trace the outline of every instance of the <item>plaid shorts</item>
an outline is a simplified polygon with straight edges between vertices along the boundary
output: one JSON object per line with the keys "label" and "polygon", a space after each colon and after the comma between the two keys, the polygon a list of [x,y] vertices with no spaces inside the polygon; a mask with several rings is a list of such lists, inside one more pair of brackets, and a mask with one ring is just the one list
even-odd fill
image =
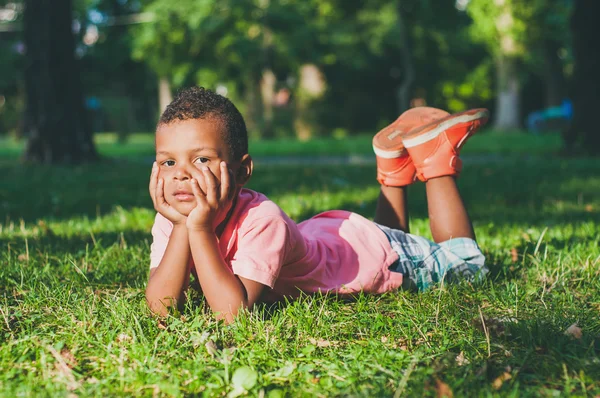
{"label": "plaid shorts", "polygon": [[402,286],[411,289],[426,290],[433,284],[438,282],[451,283],[463,281],[481,281],[488,272],[483,254],[474,240],[467,238],[458,238],[439,243],[432,242],[422,237],[418,236],[377,224],[380,229],[385,233],[394,251],[398,253],[399,259],[388,268],[392,271],[402,273],[409,281]]}

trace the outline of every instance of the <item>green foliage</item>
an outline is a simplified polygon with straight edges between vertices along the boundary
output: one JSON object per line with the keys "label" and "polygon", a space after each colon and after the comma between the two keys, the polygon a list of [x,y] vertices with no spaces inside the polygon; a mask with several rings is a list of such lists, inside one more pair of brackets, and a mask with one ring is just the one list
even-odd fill
{"label": "green foliage", "polygon": [[[315,63],[324,72],[328,89],[323,99],[317,104],[319,124],[324,130],[340,127],[355,131],[387,123],[397,114],[396,92],[406,73],[401,56],[402,45],[399,12],[404,12],[417,72],[415,93],[423,93],[433,106],[462,110],[490,99],[488,78],[480,73],[475,74],[476,84],[468,74],[481,61],[480,49],[465,42],[465,30],[470,20],[448,3],[434,12],[427,3],[414,1],[401,3],[387,0],[353,1],[219,1],[180,1],[154,0],[145,2],[144,11],[155,14],[155,22],[138,26],[134,31],[134,58],[149,63],[158,75],[168,77],[175,88],[194,83],[214,88],[218,84],[224,84],[248,115],[253,102],[260,102],[260,92],[249,100],[247,94],[255,90],[265,70],[272,70],[278,78],[278,86],[288,86],[294,93],[295,98],[301,99],[303,95],[296,82],[301,65]],[[462,87],[469,86],[474,90],[456,100],[437,94],[450,82]],[[430,76],[447,76],[446,80],[432,80]],[[339,108],[349,110],[340,115]],[[444,13],[444,18],[440,20],[438,13]],[[370,102],[365,98],[380,98]]]}
{"label": "green foliage", "polygon": [[[595,159],[563,159],[550,156],[489,156],[466,164],[458,183],[472,215],[477,236],[492,272],[485,284],[437,287],[420,295],[401,292],[378,296],[358,295],[351,300],[317,295],[243,314],[230,327],[213,320],[200,296],[193,294],[183,312],[158,322],[146,308],[143,291],[147,276],[150,234],[154,214],[146,194],[150,159],[131,151],[102,165],[47,168],[26,167],[7,160],[0,161],[0,206],[3,215],[0,230],[0,396],[36,395],[121,396],[259,395],[264,396],[435,396],[451,390],[455,396],[592,396],[600,394],[599,306],[600,167]],[[250,187],[265,193],[298,221],[330,208],[344,208],[372,217],[379,190],[372,166],[257,166]],[[423,183],[410,189],[411,227],[414,234],[429,235]],[[499,135],[482,135],[469,142],[468,148],[479,141],[506,143]],[[574,322],[581,328],[581,338],[564,333]]]}
{"label": "green foliage", "polygon": [[154,20],[152,24],[143,24],[134,30],[134,40],[133,57],[148,63],[159,76],[170,76],[174,74],[183,80],[180,75],[189,62],[199,56],[202,49],[202,45],[208,42],[208,33],[221,23],[220,13],[216,6],[216,2],[206,1],[180,1],[176,2],[160,1],[149,2],[144,10],[154,14]]}
{"label": "green foliage", "polygon": [[473,21],[471,31],[473,39],[486,45],[492,54],[520,58],[532,62],[537,66],[543,61],[535,58],[544,41],[555,41],[561,43],[565,47],[569,46],[569,29],[568,25],[572,5],[570,0],[535,0],[531,1],[505,0],[471,0],[466,8]]}

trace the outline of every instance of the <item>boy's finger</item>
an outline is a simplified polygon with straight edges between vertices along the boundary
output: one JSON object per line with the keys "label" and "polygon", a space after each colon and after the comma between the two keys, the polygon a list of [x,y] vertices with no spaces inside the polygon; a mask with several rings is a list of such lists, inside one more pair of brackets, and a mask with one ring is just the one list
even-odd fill
{"label": "boy's finger", "polygon": [[165,205],[166,201],[164,197],[164,181],[163,179],[159,179],[157,184],[156,191],[156,204],[161,207]]}
{"label": "boy's finger", "polygon": [[196,181],[201,192],[204,196],[206,194],[200,183],[201,181],[205,179],[205,178],[202,172],[195,167],[189,167],[188,171],[192,177],[192,178],[196,179]]}
{"label": "boy's finger", "polygon": [[200,189],[198,180],[196,178],[192,178],[191,183],[192,191],[196,200],[198,205],[201,201],[205,201],[205,196],[201,189]]}
{"label": "boy's finger", "polygon": [[218,202],[217,195],[217,181],[214,175],[208,167],[203,167],[202,172],[204,176],[207,188],[206,197],[209,203],[214,204]]}
{"label": "boy's finger", "polygon": [[228,170],[226,162],[222,161],[220,164],[221,175],[220,198],[221,201],[227,200],[229,199],[230,179],[229,170]]}

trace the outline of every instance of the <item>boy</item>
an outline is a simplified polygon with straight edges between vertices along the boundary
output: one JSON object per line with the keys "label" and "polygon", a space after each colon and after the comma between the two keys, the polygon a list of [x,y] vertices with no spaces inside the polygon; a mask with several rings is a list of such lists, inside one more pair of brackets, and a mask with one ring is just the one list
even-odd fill
{"label": "boy", "polygon": [[[458,152],[465,140],[487,121],[487,110],[478,109],[452,115],[438,109],[423,107],[409,110],[374,137],[373,145],[377,158],[377,177],[382,186],[374,222],[354,213],[336,210],[323,213],[297,225],[281,209],[262,194],[243,188],[253,173],[253,163],[248,151],[247,131],[242,117],[230,100],[202,88],[190,88],[180,92],[160,118],[156,132],[156,161],[153,166],[149,189],[157,214],[152,230],[151,269],[145,296],[152,311],[165,316],[169,307],[182,303],[192,272],[196,278],[211,309],[221,318],[230,323],[241,308],[250,308],[257,302],[297,296],[299,292],[380,293],[404,287],[425,290],[431,283],[445,280],[474,279],[485,274],[484,258],[477,245],[471,224],[454,181],[461,168]],[[406,204],[406,187],[418,179],[426,183],[430,223],[435,243],[408,233],[408,212]]]}

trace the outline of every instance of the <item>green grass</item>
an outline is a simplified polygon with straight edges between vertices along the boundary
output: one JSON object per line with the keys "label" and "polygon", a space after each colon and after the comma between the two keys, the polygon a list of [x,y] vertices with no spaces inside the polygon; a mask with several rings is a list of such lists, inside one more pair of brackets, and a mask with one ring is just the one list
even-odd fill
{"label": "green grass", "polygon": [[[364,134],[341,139],[327,138],[319,138],[300,143],[292,139],[267,140],[250,142],[251,152],[256,158],[278,156],[345,156],[356,155],[373,156],[371,145],[372,135]],[[470,141],[468,146],[464,148],[464,153],[471,154],[537,155],[558,152],[561,147],[561,138],[559,134],[534,135],[526,132],[503,133],[487,130],[478,134],[478,139]],[[139,157],[154,156],[154,138],[152,134],[142,133],[131,134],[126,144],[118,144],[118,136],[113,133],[99,133],[94,136],[100,154],[110,157]],[[23,151],[24,143],[7,137],[0,137],[0,158],[17,158]]]}
{"label": "green grass", "polygon": [[[565,159],[550,157],[508,157],[505,161],[467,165],[459,182],[492,273],[483,285],[446,286],[420,294],[401,292],[343,300],[334,297],[310,296],[278,307],[262,307],[227,326],[213,320],[201,298],[194,295],[184,311],[160,322],[146,310],[143,291],[147,276],[151,226],[154,216],[147,193],[148,166],[144,160],[146,152],[121,152],[121,159],[94,165],[50,168],[18,165],[10,155],[0,163],[0,396],[156,396],[249,394],[253,396],[392,396],[397,393],[412,396],[436,396],[448,388],[457,396],[597,396],[600,392],[600,163],[595,159]],[[372,217],[378,192],[372,166],[265,167],[257,167],[250,187],[266,193],[297,221],[331,208],[344,208]],[[410,194],[413,233],[429,236],[423,184],[415,185]],[[583,331],[580,340],[564,334],[568,327],[576,322]]]}

